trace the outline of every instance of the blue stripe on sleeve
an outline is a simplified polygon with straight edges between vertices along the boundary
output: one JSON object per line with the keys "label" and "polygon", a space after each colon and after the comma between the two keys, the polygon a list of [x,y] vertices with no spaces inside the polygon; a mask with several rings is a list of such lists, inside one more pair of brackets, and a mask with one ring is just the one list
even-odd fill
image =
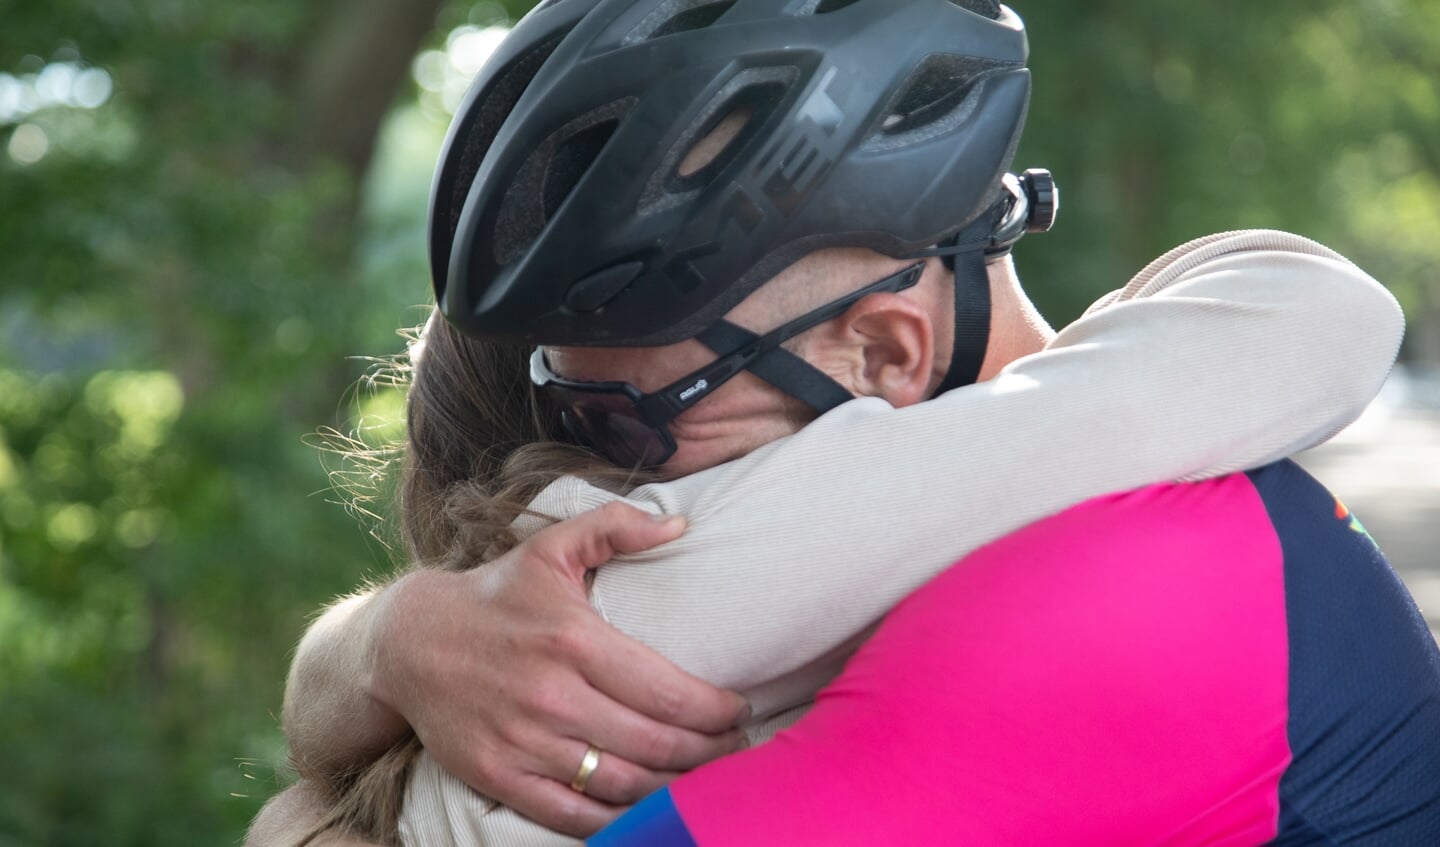
{"label": "blue stripe on sleeve", "polygon": [[587,841],[588,847],[633,847],[640,844],[649,847],[698,847],[684,823],[667,788],[651,794],[613,823]]}

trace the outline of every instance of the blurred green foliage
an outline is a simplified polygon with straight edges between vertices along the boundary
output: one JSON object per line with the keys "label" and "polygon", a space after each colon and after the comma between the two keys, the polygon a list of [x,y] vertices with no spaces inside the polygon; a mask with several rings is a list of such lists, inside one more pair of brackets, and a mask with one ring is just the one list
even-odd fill
{"label": "blurred green foliage", "polygon": [[[276,720],[288,652],[311,610],[394,563],[342,507],[306,434],[329,424],[353,431],[360,416],[392,431],[402,407],[396,393],[349,393],[368,365],[347,356],[397,352],[394,328],[419,321],[427,292],[422,233],[429,172],[445,125],[443,72],[448,42],[520,13],[530,4],[387,0],[215,3],[198,0],[10,0],[0,18],[0,447],[0,845],[188,845],[233,842],[277,782],[284,751]],[[1019,266],[1047,312],[1061,324],[1162,250],[1205,232],[1256,225],[1293,229],[1338,247],[1392,286],[1412,317],[1411,357],[1440,361],[1440,238],[1440,4],[1429,0],[1089,3],[1034,0],[1020,8],[1031,28],[1037,96],[1018,166],[1050,166],[1065,188],[1066,207],[1057,231],[1022,245]]]}
{"label": "blurred green foliage", "polygon": [[1053,316],[1062,319],[1167,247],[1210,232],[1247,227],[1276,227],[1302,233],[1337,248],[1393,288],[1413,320],[1412,354],[1440,361],[1440,253],[1434,240],[1440,221],[1440,9],[1434,0],[1276,0],[1266,3],[1031,3],[1020,8],[1030,27],[1036,90],[1029,127],[1016,164],[1044,164],[1057,172],[1068,203],[1056,233],[1026,245],[1016,261]]}

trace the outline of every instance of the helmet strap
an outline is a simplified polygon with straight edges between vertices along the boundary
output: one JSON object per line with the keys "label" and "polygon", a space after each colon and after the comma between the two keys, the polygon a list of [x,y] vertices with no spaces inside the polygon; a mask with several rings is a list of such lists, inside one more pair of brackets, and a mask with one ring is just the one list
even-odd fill
{"label": "helmet strap", "polygon": [[988,269],[988,264],[1009,252],[1009,245],[996,245],[992,237],[1011,206],[1008,198],[1001,198],[992,207],[939,248],[929,252],[941,256],[954,273],[954,299],[955,313],[952,356],[948,370],[934,396],[977,382],[982,368],[989,342],[992,308]]}
{"label": "helmet strap", "polygon": [[[978,381],[988,347],[992,308],[987,264],[1007,254],[1013,241],[997,242],[995,235],[1013,205],[1009,195],[1001,197],[981,215],[940,246],[912,254],[906,258],[940,257],[953,270],[955,314],[952,353],[949,368],[933,397]],[[803,402],[822,414],[854,398],[852,394],[828,375],[783,348],[775,348],[750,363],[747,369],[768,383]],[[694,337],[719,355],[756,340],[758,335],[721,319]]]}
{"label": "helmet strap", "polygon": [[953,331],[953,348],[949,369],[935,393],[936,397],[953,389],[972,384],[978,381],[988,347],[991,318],[991,297],[985,252],[982,248],[954,256],[954,289],[955,315]]}
{"label": "helmet strap", "polygon": [[[761,355],[747,366],[747,370],[783,392],[800,400],[822,414],[854,398],[852,394],[832,378],[798,356],[783,348],[776,348]],[[724,320],[719,320],[694,337],[718,355],[737,349],[758,339],[758,335]]]}

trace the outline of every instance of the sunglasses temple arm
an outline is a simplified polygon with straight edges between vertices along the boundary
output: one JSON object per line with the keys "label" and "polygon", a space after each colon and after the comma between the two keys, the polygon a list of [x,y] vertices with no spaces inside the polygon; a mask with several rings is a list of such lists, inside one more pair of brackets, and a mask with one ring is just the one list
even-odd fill
{"label": "sunglasses temple arm", "polygon": [[638,405],[642,412],[654,420],[669,422],[740,372],[754,356],[752,343],[741,350],[721,357],[701,370],[646,397]]}
{"label": "sunglasses temple arm", "polygon": [[857,302],[872,294],[884,292],[897,293],[912,287],[919,282],[925,265],[919,262],[807,313],[767,333],[754,342],[754,356],[779,346],[785,341],[841,315]]}
{"label": "sunglasses temple arm", "polygon": [[885,292],[898,292],[917,285],[925,266],[924,262],[919,262],[797,318],[746,344],[736,351],[721,357],[704,369],[645,398],[639,405],[643,413],[654,420],[672,420],[706,396],[717,387],[733,377],[759,356],[777,347],[785,341],[842,314],[854,304],[870,294]]}

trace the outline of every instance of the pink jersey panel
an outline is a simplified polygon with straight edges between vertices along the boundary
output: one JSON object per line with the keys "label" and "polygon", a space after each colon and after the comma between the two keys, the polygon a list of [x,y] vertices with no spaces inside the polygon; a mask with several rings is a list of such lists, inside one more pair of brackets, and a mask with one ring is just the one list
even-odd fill
{"label": "pink jersey panel", "polygon": [[671,785],[676,808],[701,846],[768,844],[1160,845],[1253,845],[1275,837],[1279,780],[1290,758],[1287,740],[1287,641],[1281,549],[1262,503],[1245,475],[1196,484],[1158,486],[1094,500],[1018,532],[964,559],[899,605],[802,722],[768,744],[698,770]]}

